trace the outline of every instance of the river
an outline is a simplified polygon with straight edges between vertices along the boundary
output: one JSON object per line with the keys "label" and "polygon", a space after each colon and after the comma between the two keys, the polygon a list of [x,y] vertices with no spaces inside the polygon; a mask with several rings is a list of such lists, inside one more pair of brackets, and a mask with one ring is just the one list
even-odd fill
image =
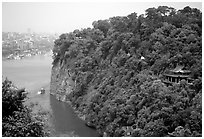
{"label": "river", "polygon": [[[67,103],[61,102],[55,99],[55,97],[49,94],[51,74],[52,59],[50,56],[38,55],[37,56],[29,57],[24,59],[18,60],[10,60],[2,61],[2,70],[3,80],[6,76],[10,80],[19,88],[25,88],[29,92],[28,95],[29,100],[27,102],[37,103],[40,105],[36,105],[42,109],[48,111],[51,115],[49,120],[52,127],[51,136],[70,136],[89,137],[93,137],[98,136],[98,133],[93,129],[86,126],[84,121],[78,118],[74,111]],[[37,93],[42,87],[45,88],[45,94],[39,95]]]}

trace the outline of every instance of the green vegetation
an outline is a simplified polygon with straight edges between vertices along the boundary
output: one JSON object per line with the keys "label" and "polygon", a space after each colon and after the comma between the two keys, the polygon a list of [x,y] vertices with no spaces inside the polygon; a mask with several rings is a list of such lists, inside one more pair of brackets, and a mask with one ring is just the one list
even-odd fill
{"label": "green vegetation", "polygon": [[[102,136],[201,136],[202,134],[202,74],[202,13],[198,9],[187,7],[177,11],[173,8],[165,6],[160,6],[157,8],[148,8],[145,15],[138,15],[135,13],[122,17],[118,16],[105,20],[101,20],[93,22],[93,28],[78,30],[62,35],[55,41],[55,45],[53,49],[53,67],[59,64],[63,68],[69,68],[73,80],[77,85],[71,94],[67,98],[71,101],[73,106],[84,115],[88,125],[96,128]],[[183,79],[180,84],[174,84],[171,86],[166,86],[161,79],[164,72],[169,69],[175,68],[177,64],[183,65],[188,69],[192,71],[191,75],[195,82],[190,86]]]}
{"label": "green vegetation", "polygon": [[25,90],[23,89],[17,89],[12,83],[12,82],[6,79],[2,83],[2,136],[5,137],[40,137],[47,136],[49,135],[47,131],[45,129],[45,122],[42,116],[46,114],[41,112],[41,114],[40,115],[32,113],[31,109],[24,105],[24,102],[26,98]]}

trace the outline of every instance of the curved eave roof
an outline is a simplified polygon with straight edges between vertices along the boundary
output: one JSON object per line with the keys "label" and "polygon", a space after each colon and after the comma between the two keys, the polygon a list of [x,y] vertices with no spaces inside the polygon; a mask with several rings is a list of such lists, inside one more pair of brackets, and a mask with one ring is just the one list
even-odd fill
{"label": "curved eave roof", "polygon": [[169,74],[164,74],[165,76],[176,77],[187,78],[191,76],[188,75],[181,75]]}

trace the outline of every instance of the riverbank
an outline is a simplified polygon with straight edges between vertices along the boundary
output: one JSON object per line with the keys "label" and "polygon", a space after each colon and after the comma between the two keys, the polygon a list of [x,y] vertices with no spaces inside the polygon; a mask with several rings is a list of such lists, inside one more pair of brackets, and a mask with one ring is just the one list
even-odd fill
{"label": "riverbank", "polygon": [[[39,94],[37,93],[40,88],[35,90],[28,95],[28,98],[26,102],[27,105],[32,107],[33,113],[36,114],[41,115],[45,121],[46,123],[45,128],[46,126],[46,131],[49,132],[50,135],[48,136],[53,137],[77,137],[78,135],[73,131],[62,132],[56,131],[55,126],[57,125],[54,125],[53,121],[55,121],[55,115],[51,107],[50,96],[51,98],[49,90],[50,88],[49,84],[45,85],[43,87],[45,90],[45,94]],[[32,95],[35,94],[35,96]]]}
{"label": "riverbank", "polygon": [[[59,102],[56,98],[50,95],[50,84],[52,61],[52,57],[38,56],[28,58],[19,60],[10,60],[2,61],[2,73],[3,77],[7,78],[12,81],[17,86],[20,88],[25,88],[28,93],[28,97],[25,102],[28,106],[32,106],[33,113],[43,116],[47,124],[45,129],[51,132],[50,137],[71,137],[75,136],[86,137],[98,136],[97,135],[96,131],[86,126],[84,121],[78,117],[76,113],[73,109],[69,104],[63,102]],[[36,93],[43,87],[45,90],[45,94],[40,94]]]}
{"label": "riverbank", "polygon": [[[49,84],[47,84],[43,86],[38,88],[37,88],[31,92],[28,93],[28,98],[26,102],[27,106],[29,103],[38,104],[43,110],[50,111],[50,107],[49,102],[50,104],[49,99],[49,92],[50,88]],[[45,94],[40,94],[36,93],[43,87],[45,90]],[[36,111],[39,109],[35,108],[34,111]]]}
{"label": "riverbank", "polygon": [[54,136],[54,132],[52,123],[51,118],[52,120],[52,111],[49,104],[50,104],[49,93],[49,88],[50,90],[49,84],[47,84],[42,87],[46,90],[46,93],[44,94],[37,94],[37,93],[40,88],[37,88],[31,92],[28,92],[27,100],[25,102],[26,105],[32,109],[33,114],[35,114],[43,118],[45,125],[45,131],[49,133],[49,136]]}

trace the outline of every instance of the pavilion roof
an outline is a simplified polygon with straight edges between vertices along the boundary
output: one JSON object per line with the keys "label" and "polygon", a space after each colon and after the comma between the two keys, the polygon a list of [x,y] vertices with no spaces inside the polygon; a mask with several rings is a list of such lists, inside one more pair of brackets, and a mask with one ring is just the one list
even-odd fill
{"label": "pavilion roof", "polygon": [[169,71],[178,73],[179,72],[183,73],[192,72],[189,70],[183,70],[184,66],[182,65],[176,65],[178,66],[174,69]]}

